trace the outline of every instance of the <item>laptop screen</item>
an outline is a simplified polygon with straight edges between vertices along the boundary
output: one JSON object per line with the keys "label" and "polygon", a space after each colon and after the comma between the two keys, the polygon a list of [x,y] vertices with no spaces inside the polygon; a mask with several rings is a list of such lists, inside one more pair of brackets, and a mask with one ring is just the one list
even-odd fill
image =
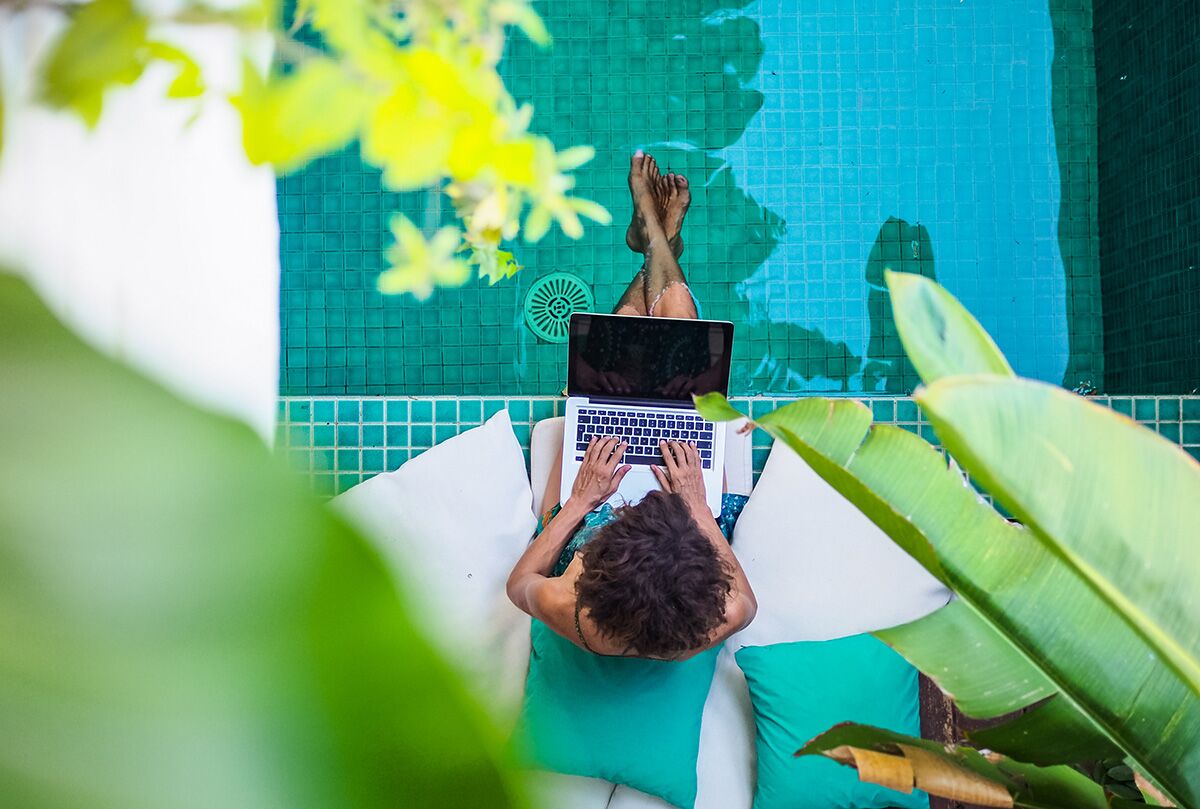
{"label": "laptop screen", "polygon": [[692,404],[692,396],[716,391],[728,395],[733,326],[728,322],[575,313],[570,321],[568,372],[568,396],[646,400]]}

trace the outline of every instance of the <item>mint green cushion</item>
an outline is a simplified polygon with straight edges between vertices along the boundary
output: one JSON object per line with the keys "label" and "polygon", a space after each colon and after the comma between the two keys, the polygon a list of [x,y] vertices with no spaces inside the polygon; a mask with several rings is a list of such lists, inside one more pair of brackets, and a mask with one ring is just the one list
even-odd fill
{"label": "mint green cushion", "polygon": [[885,807],[929,809],[928,795],[918,790],[909,795],[859,781],[855,770],[819,756],[794,757],[794,753],[812,738],[839,723],[849,721],[867,724],[915,736],[920,736],[918,672],[882,642],[869,635],[857,635],[830,641],[785,643],[759,647],[743,647],[734,657],[747,678],[757,727],[757,783],[753,809],[875,809]]}
{"label": "mint green cushion", "polygon": [[583,650],[557,635],[539,620],[532,621],[532,649],[525,698],[515,737],[518,752],[530,766],[566,774],[594,777],[629,786],[688,809],[694,805],[697,789],[697,763],[702,712],[714,673],[717,650],[711,650],[681,663],[597,656]]}

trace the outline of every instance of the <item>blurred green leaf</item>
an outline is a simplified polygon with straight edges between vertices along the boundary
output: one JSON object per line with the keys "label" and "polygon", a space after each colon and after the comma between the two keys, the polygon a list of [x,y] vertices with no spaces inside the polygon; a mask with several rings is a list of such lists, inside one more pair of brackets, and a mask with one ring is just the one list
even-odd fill
{"label": "blurred green leaf", "polygon": [[914,274],[886,271],[885,278],[890,294],[897,329],[909,359],[927,385],[944,376],[960,374],[995,374],[1012,377],[1012,369],[990,336],[954,297],[933,280]]}
{"label": "blurred green leaf", "polygon": [[746,417],[742,413],[732,406],[722,394],[714,392],[699,396],[693,396],[695,406],[697,410],[705,419],[715,422],[724,422],[738,420]]}
{"label": "blurred green leaf", "polygon": [[148,54],[152,57],[178,66],[178,73],[168,88],[167,97],[177,99],[198,97],[203,94],[205,88],[199,66],[188,54],[178,48],[163,42],[152,42],[148,44]]}
{"label": "blurred green leaf", "polygon": [[250,161],[257,164],[270,163],[281,173],[294,170],[317,156],[342,148],[358,135],[372,98],[365,86],[334,60],[323,57],[313,57],[300,64],[291,74],[272,76],[268,82],[247,59],[243,66],[243,85],[241,94],[231,99],[242,115],[244,148]]}
{"label": "blurred green leaf", "polygon": [[501,765],[502,741],[451,671],[414,630],[394,582],[370,545],[309,494],[245,425],[193,407],[127,368],[96,353],[59,323],[24,282],[0,273],[0,643],[0,792],[4,805],[43,809],[77,806],[152,809],[167,807],[501,807],[525,805],[521,788]]}
{"label": "blurred green leaf", "polygon": [[140,77],[146,64],[146,38],[149,20],[134,7],[131,0],[95,0],[78,7],[47,58],[42,77],[42,97],[48,103],[59,108],[70,108],[80,115],[89,127],[95,126],[101,114],[104,95],[112,86],[132,84]]}

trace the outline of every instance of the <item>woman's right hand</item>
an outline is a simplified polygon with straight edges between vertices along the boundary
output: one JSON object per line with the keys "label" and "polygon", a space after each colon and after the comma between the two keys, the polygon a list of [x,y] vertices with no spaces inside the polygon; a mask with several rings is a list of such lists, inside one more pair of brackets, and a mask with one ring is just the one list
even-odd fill
{"label": "woman's right hand", "polygon": [[680,495],[694,514],[711,514],[707,501],[702,465],[697,448],[691,443],[661,441],[660,447],[664,460],[664,467],[652,467],[654,473],[664,491],[676,493]]}
{"label": "woman's right hand", "polygon": [[589,444],[580,468],[573,484],[570,499],[589,512],[597,508],[611,497],[617,490],[624,477],[632,467],[628,465],[619,465],[629,445],[615,438],[593,438]]}

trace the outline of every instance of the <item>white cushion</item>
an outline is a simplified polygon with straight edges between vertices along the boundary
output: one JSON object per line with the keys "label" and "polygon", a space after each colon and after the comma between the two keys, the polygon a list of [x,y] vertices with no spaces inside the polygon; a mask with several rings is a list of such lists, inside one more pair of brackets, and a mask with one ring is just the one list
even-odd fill
{"label": "white cushion", "polygon": [[950,593],[782,442],[776,441],[764,471],[735,528],[733,547],[758,599],[757,617],[747,628],[729,640],[733,652],[742,646],[831,639],[894,626],[920,618],[948,603]]}
{"label": "white cushion", "polygon": [[[551,469],[562,451],[563,434],[565,426],[565,416],[543,420],[535,425],[531,438],[530,458],[531,480],[534,512],[540,516],[544,507],[543,498]],[[752,486],[752,453],[750,436],[738,434],[737,429],[746,422],[729,424],[727,432],[725,470],[728,492],[740,494],[749,494]]]}
{"label": "white cushion", "polygon": [[338,508],[377,540],[379,548],[406,589],[413,619],[421,624],[430,640],[465,672],[483,700],[505,724],[514,719],[520,703],[529,656],[529,618],[512,605],[505,593],[506,578],[536,529],[523,453],[506,411],[500,411],[486,423],[439,444],[390,473],[379,474],[333,500]]}
{"label": "white cushion", "polygon": [[[731,646],[726,645],[719,654],[713,683],[704,707],[698,761],[698,790],[695,809],[750,809],[753,801],[755,757],[755,727],[746,679],[734,660]],[[670,805],[660,799],[625,786],[617,786],[608,809],[669,809]]]}

